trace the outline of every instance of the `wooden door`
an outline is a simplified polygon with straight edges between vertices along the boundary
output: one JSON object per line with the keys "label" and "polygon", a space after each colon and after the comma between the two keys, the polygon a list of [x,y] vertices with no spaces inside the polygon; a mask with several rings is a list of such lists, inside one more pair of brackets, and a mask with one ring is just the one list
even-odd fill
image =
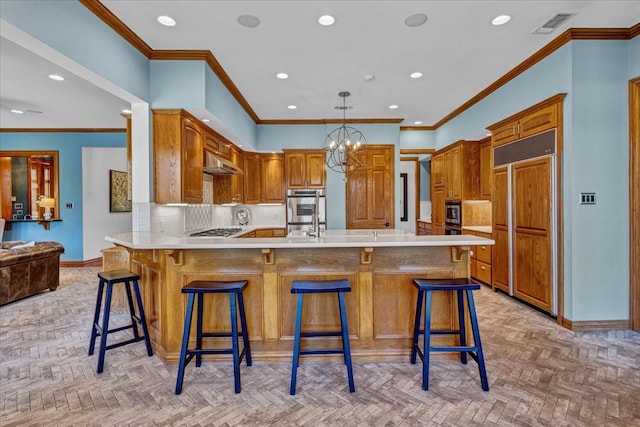
{"label": "wooden door", "polygon": [[553,311],[552,301],[553,291],[552,242],[552,180],[551,159],[548,157],[513,165],[512,175],[513,211],[513,269],[514,295],[519,298],[549,312]]}
{"label": "wooden door", "polygon": [[510,252],[508,228],[508,170],[506,166],[493,170],[493,238],[495,242],[492,253],[492,271],[493,275],[492,282],[493,287],[509,292],[509,256]]}
{"label": "wooden door", "polygon": [[349,170],[346,175],[347,182],[346,195],[346,229],[394,228],[394,145],[368,145],[360,160],[363,165],[354,170]]}
{"label": "wooden door", "polygon": [[261,201],[267,203],[285,203],[285,198],[283,182],[284,174],[284,159],[282,155],[278,154],[261,154]]}
{"label": "wooden door", "polygon": [[203,158],[204,154],[203,143],[203,137],[201,131],[196,127],[186,122],[183,132],[183,152],[182,156],[183,164],[183,200],[187,203],[202,203],[203,199]]}

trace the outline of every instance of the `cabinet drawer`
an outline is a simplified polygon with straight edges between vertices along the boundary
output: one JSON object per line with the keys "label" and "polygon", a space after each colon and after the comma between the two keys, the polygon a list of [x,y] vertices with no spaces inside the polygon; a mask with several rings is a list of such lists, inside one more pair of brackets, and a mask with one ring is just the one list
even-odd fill
{"label": "cabinet drawer", "polygon": [[492,256],[492,249],[490,245],[477,245],[473,248],[475,248],[475,256],[478,261],[481,261],[488,264],[491,264]]}
{"label": "cabinet drawer", "polygon": [[273,232],[273,236],[276,237],[285,237],[286,231],[285,229],[274,229]]}
{"label": "cabinet drawer", "polygon": [[262,237],[273,237],[273,230],[271,229],[261,229],[255,231],[255,237],[261,238]]}
{"label": "cabinet drawer", "polygon": [[479,280],[487,284],[491,284],[491,265],[484,263],[480,261],[477,261],[476,271],[476,275],[475,277]]}

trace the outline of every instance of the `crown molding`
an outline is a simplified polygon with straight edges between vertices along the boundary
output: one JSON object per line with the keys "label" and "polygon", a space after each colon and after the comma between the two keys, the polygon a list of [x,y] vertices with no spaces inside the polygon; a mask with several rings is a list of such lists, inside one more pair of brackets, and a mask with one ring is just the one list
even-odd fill
{"label": "crown molding", "polygon": [[[202,60],[206,62],[245,111],[256,124],[313,124],[336,123],[343,122],[336,119],[302,120],[261,120],[238,89],[211,52],[206,50],[154,50],[148,45],[98,0],[78,0],[88,9],[148,58],[152,60]],[[629,40],[640,34],[640,22],[630,28],[570,28],[473,97],[431,126],[411,127],[413,126],[401,127],[401,130],[435,130],[482,100],[572,40]],[[401,123],[404,119],[367,119],[348,122],[367,123]]]}
{"label": "crown molding", "polygon": [[126,128],[0,128],[0,132],[5,133],[126,133]]}

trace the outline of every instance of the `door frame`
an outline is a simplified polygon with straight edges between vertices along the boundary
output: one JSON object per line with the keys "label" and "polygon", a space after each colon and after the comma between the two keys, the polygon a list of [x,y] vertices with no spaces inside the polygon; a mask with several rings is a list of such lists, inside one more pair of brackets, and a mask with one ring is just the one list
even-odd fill
{"label": "door frame", "polygon": [[640,331],[640,220],[637,220],[640,216],[640,96],[640,76],[629,81],[629,216],[629,257],[630,263],[629,267],[630,311],[630,329]]}

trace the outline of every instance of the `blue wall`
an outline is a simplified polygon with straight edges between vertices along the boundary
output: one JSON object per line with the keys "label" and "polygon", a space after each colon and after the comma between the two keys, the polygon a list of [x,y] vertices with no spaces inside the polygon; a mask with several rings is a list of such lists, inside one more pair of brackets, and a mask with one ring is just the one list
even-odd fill
{"label": "blue wall", "polygon": [[[36,223],[14,223],[11,231],[5,231],[3,240],[48,241],[57,241],[65,245],[65,252],[60,259],[64,261],[83,261],[83,211],[82,188],[82,147],[126,147],[126,133],[12,133],[0,132],[0,150],[57,150],[59,154],[59,197],[60,217],[63,221],[51,223],[48,231]],[[69,210],[65,207],[67,203],[73,203],[74,208]]]}

